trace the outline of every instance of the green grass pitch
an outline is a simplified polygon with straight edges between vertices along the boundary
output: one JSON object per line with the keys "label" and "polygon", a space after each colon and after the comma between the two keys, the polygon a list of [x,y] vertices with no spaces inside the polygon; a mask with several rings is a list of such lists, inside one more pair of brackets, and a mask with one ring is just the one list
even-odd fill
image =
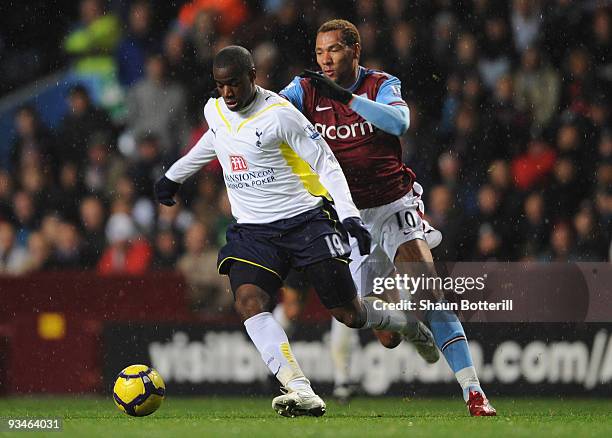
{"label": "green grass pitch", "polygon": [[[329,401],[327,413],[324,417],[282,418],[272,411],[269,398],[168,398],[156,413],[148,417],[132,418],[118,411],[110,398],[67,398],[61,397],[27,398],[0,398],[0,418],[55,416],[64,418],[64,431],[57,433],[36,433],[37,436],[66,437],[192,437],[216,437],[239,436],[250,438],[259,437],[352,437],[373,437],[462,436],[540,436],[544,434],[554,437],[612,436],[612,399],[493,399],[499,414],[497,418],[470,418],[462,402],[457,399],[358,398],[344,407]],[[0,436],[20,436],[15,433],[0,433]]]}

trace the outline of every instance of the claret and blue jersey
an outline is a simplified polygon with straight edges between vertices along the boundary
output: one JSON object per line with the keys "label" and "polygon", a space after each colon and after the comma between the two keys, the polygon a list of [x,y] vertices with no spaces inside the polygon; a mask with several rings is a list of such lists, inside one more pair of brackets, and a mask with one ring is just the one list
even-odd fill
{"label": "claret and blue jersey", "polygon": [[[356,205],[361,209],[383,205],[394,201],[405,194],[411,189],[414,175],[401,161],[401,146],[398,138],[408,127],[409,120],[407,103],[401,98],[401,82],[395,77],[384,72],[359,67],[358,77],[354,85],[348,89],[356,96],[348,106],[320,95],[308,78],[297,77],[279,93],[287,99],[311,121],[316,129],[327,141],[343,169]],[[358,113],[364,114],[363,107],[366,100],[386,105],[398,111],[391,112],[392,118],[386,114],[373,114],[366,119]]]}

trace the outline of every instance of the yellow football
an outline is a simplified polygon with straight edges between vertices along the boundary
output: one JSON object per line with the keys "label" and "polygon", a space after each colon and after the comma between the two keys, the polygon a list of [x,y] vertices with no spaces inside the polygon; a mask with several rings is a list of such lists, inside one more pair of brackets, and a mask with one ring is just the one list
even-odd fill
{"label": "yellow football", "polygon": [[165,396],[165,385],[161,376],[155,369],[145,365],[131,365],[122,370],[116,378],[113,390],[113,398],[116,405],[122,412],[132,416],[146,416],[151,414],[159,408]]}

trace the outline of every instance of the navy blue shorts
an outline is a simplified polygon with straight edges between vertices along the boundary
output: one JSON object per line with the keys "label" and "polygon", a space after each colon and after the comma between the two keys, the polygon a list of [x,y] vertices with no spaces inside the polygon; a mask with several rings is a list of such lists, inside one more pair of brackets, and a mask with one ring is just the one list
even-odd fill
{"label": "navy blue shorts", "polygon": [[284,280],[291,268],[300,269],[311,264],[330,258],[338,258],[348,262],[351,250],[346,231],[338,219],[335,211],[329,204],[303,213],[288,219],[279,220],[268,224],[231,224],[226,232],[227,243],[219,252],[217,265],[219,273],[228,275],[232,263],[239,261],[256,266],[274,274],[280,281]]}

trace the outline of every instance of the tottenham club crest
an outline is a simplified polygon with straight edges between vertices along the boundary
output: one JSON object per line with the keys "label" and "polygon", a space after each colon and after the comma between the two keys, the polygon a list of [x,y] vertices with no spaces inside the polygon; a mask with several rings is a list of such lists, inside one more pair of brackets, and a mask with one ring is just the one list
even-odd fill
{"label": "tottenham club crest", "polygon": [[262,145],[261,138],[263,134],[263,132],[262,132],[257,129],[255,131],[256,137],[257,135],[256,147],[261,148]]}
{"label": "tottenham club crest", "polygon": [[303,127],[307,135],[313,140],[315,140],[319,138],[320,136],[320,134],[315,128],[312,124],[309,124]]}

